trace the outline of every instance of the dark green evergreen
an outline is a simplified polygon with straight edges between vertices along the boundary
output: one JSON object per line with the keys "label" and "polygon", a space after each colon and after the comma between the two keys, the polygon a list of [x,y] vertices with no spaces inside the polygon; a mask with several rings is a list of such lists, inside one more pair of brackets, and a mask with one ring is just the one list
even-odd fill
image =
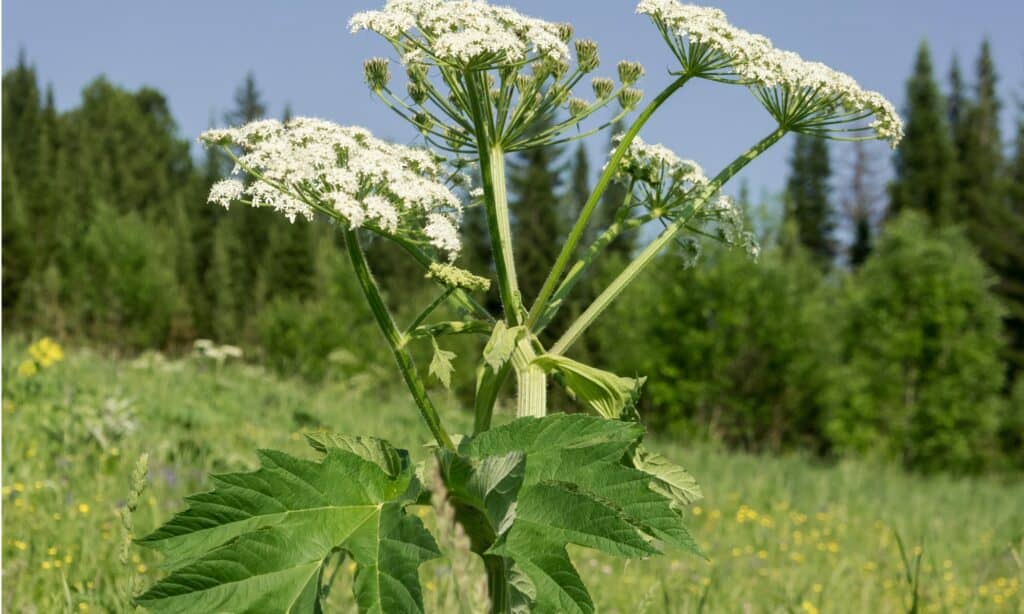
{"label": "dark green evergreen", "polygon": [[934,79],[930,52],[926,43],[922,42],[918,49],[913,74],[907,83],[904,115],[906,136],[894,154],[895,179],[890,186],[890,217],[908,209],[922,211],[937,223],[948,223],[954,219],[956,172],[956,156],[948,127],[946,103]]}
{"label": "dark green evergreen", "polygon": [[836,252],[834,235],[835,223],[830,197],[831,168],[827,141],[813,136],[797,135],[790,163],[790,173],[786,188],[787,214],[795,225],[799,242],[823,268],[828,268],[835,259]]}

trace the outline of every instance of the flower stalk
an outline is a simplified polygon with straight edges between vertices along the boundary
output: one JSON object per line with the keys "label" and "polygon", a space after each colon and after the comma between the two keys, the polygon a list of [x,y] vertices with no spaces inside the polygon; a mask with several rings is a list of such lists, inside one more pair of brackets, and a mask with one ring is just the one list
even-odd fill
{"label": "flower stalk", "polygon": [[383,299],[366,261],[358,236],[354,230],[344,228],[343,232],[346,246],[358,282],[377,322],[393,354],[400,371],[428,428],[439,446],[454,450],[454,444],[442,425],[438,412],[427,395],[424,383],[418,374],[414,361],[406,348],[404,336],[398,328]]}
{"label": "flower stalk", "polygon": [[589,220],[611,182],[623,157],[628,149],[630,144],[649,119],[665,101],[689,80],[689,76],[681,76],[666,87],[640,114],[637,119],[625,134],[613,153],[590,196],[584,205],[533,305],[528,316],[527,323],[531,330],[535,330],[542,315],[547,308],[547,304],[586,229]]}
{"label": "flower stalk", "polygon": [[[689,215],[675,220],[631,262],[593,302],[555,343],[547,353],[555,355],[563,355],[569,348],[628,286],[656,256],[665,247],[687,226]],[[775,130],[737,158],[724,169],[704,188],[693,204],[695,212],[717,193],[725,183],[784,136],[787,131],[780,127]]]}

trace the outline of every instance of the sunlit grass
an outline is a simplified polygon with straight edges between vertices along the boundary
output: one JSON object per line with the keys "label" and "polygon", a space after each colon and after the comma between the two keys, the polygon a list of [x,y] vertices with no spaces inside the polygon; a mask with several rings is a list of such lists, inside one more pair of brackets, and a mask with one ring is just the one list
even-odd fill
{"label": "sunlit grass", "polygon": [[[152,357],[114,361],[85,350],[46,353],[48,364],[33,371],[20,367],[30,356],[25,345],[7,344],[3,355],[3,604],[6,612],[126,611],[128,597],[159,577],[159,560],[137,548],[123,562],[119,556],[124,538],[119,512],[129,492],[132,470],[141,452],[150,453],[150,480],[134,519],[140,535],[181,507],[183,495],[208,487],[206,473],[254,467],[254,448],[273,447],[305,454],[301,432],[321,428],[383,436],[424,459],[424,433],[414,409],[399,395],[380,394],[371,382],[337,382],[321,386],[281,380],[254,366]],[[926,612],[1018,612],[1022,610],[1020,554],[1024,529],[1024,485],[987,478],[921,477],[853,461],[829,467],[806,457],[767,458],[726,452],[708,444],[680,447],[661,440],[653,445],[690,468],[704,484],[706,499],[690,508],[688,521],[710,561],[673,553],[652,560],[623,562],[580,549],[572,551],[601,612],[901,612],[909,609],[913,593],[895,536],[902,536],[911,559],[920,552],[920,610]],[[461,601],[447,563],[422,567],[428,611],[457,612]],[[467,429],[471,419],[441,395],[455,431]],[[330,603],[345,612],[351,607],[345,580],[332,591]],[[430,522],[432,514],[427,507],[416,510]]]}

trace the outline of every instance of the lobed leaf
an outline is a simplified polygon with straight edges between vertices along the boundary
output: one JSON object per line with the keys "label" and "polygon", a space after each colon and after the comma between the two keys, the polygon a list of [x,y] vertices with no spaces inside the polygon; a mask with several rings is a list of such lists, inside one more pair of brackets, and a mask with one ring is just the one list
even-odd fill
{"label": "lobed leaf", "polygon": [[138,543],[165,553],[171,573],[138,598],[136,603],[156,612],[277,612],[312,611],[318,604],[320,572],[326,558],[337,550],[344,550],[356,564],[354,593],[361,612],[423,612],[417,567],[440,554],[436,545],[418,518],[405,514],[405,508],[421,490],[405,455],[382,440],[320,434],[309,437],[314,447],[325,453],[321,462],[307,461],[274,451],[260,451],[260,468],[252,472],[213,476],[215,490],[187,498],[190,507]]}
{"label": "lobed leaf", "polygon": [[540,418],[522,418],[461,441],[457,452],[439,451],[443,476],[461,520],[481,555],[509,558],[510,580],[516,580],[513,595],[520,607],[528,600],[533,612],[594,612],[594,606],[567,553],[566,545],[570,543],[622,557],[645,557],[659,552],[662,543],[700,554],[670,496],[655,486],[656,477],[630,465],[630,453],[638,447],[644,430],[638,423],[587,416],[558,414]]}

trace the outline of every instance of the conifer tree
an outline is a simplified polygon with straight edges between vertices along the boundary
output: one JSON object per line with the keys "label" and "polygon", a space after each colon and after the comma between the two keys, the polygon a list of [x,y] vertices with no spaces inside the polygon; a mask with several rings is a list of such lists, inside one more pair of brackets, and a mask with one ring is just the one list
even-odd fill
{"label": "conifer tree", "polygon": [[1004,162],[999,123],[1000,102],[996,94],[997,78],[988,40],[982,44],[976,68],[975,96],[966,113],[965,128],[960,164],[959,222],[964,223],[972,240],[979,248],[982,257],[991,267],[998,267],[1006,248],[1003,233],[1006,216],[1002,179]]}
{"label": "conifer tree", "polygon": [[234,97],[234,109],[227,113],[225,119],[228,125],[238,125],[251,122],[265,117],[267,113],[267,108],[255,80],[254,74],[250,71],[245,76],[242,83],[236,90]]}
{"label": "conifer tree", "polygon": [[1018,120],[1013,157],[1008,166],[1006,176],[1007,218],[1011,221],[1002,232],[1008,242],[1005,260],[999,268],[1000,280],[997,289],[1003,298],[1007,309],[1006,326],[1008,344],[1007,353],[1011,377],[1019,381],[1024,370],[1024,115]]}
{"label": "conifer tree", "polygon": [[926,42],[922,42],[918,49],[913,75],[907,82],[906,105],[904,113],[906,136],[894,156],[895,178],[890,187],[890,217],[904,210],[915,209],[924,212],[934,221],[941,224],[952,221],[955,202],[956,157],[946,118],[948,112],[944,100],[934,79],[930,52]]}
{"label": "conifer tree", "polygon": [[823,268],[829,268],[835,256],[835,245],[833,235],[835,225],[830,200],[830,186],[831,168],[827,143],[824,139],[798,134],[790,162],[791,168],[786,190],[787,212],[795,224],[799,242]]}
{"label": "conifer tree", "polygon": [[569,185],[566,195],[570,205],[566,209],[567,218],[566,223],[572,224],[590,196],[590,166],[588,153],[583,143],[579,143],[575,150],[571,164]]}
{"label": "conifer tree", "polygon": [[[229,242],[241,244],[243,254],[248,254],[245,260],[246,265],[232,268],[234,274],[239,276],[235,281],[239,290],[243,292],[252,307],[260,305],[267,294],[272,292],[267,284],[268,281],[261,272],[268,254],[269,236],[277,220],[270,210],[247,207],[236,207],[226,216],[223,222],[229,224],[237,235],[236,240]],[[267,106],[259,89],[253,73],[249,72],[235,91],[234,98],[234,108],[225,115],[225,120],[229,126],[235,126],[266,118]]]}
{"label": "conifer tree", "polygon": [[882,212],[882,192],[877,181],[877,174],[867,144],[858,141],[852,145],[852,159],[848,165],[848,173],[842,201],[845,231],[849,238],[846,253],[848,265],[858,269],[871,253],[877,228]]}

